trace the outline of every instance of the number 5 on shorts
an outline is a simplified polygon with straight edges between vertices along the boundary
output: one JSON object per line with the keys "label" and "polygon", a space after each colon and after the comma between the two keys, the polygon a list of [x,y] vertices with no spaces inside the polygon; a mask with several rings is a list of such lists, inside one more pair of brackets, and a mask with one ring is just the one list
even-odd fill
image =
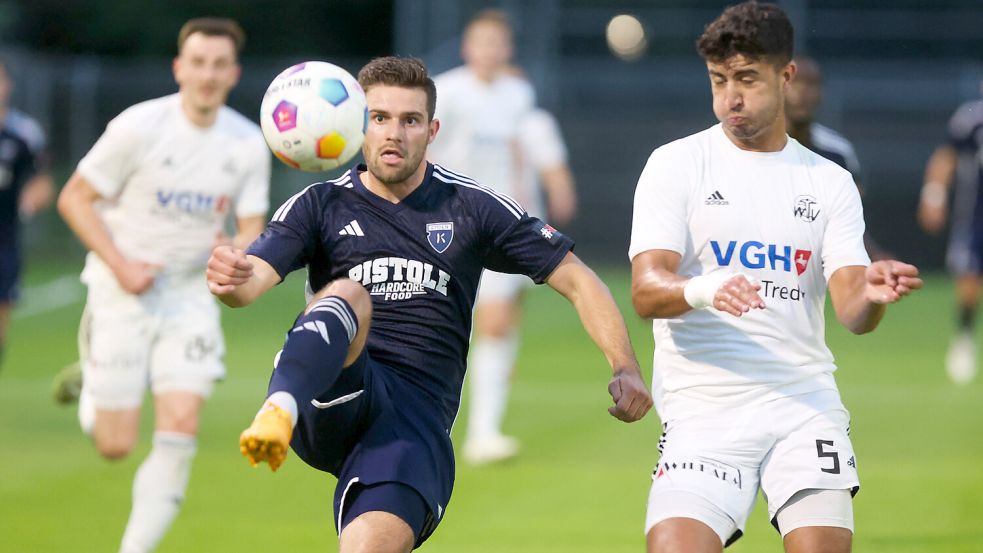
{"label": "number 5 on shorts", "polygon": [[833,462],[832,468],[819,468],[823,472],[833,474],[840,474],[840,463],[838,453],[834,451],[825,451],[823,446],[828,446],[832,447],[835,443],[831,440],[823,440],[817,439],[816,444],[818,457],[823,458],[832,458]]}

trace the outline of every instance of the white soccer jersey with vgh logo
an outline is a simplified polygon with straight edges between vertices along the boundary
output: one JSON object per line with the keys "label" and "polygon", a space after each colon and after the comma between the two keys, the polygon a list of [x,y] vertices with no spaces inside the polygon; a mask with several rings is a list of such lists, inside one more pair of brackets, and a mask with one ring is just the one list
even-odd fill
{"label": "white soccer jersey with vgh logo", "polygon": [[689,277],[720,270],[746,273],[759,281],[766,308],[737,317],[713,309],[693,310],[677,318],[654,320],[655,349],[653,387],[659,414],[665,421],[710,409],[834,387],[834,360],[824,341],[824,306],[827,280],[839,267],[870,264],[862,242],[864,227],[860,198],[850,173],[803,147],[792,138],[780,152],[752,152],[739,149],[726,137],[720,124],[701,132],[662,146],[651,155],[637,185],[629,257],[654,249],[672,250],[682,255],[678,274]]}
{"label": "white soccer jersey with vgh logo", "polygon": [[270,176],[270,155],[258,126],[230,108],[222,106],[214,124],[207,128],[196,128],[181,111],[180,95],[174,94],[140,103],[124,111],[109,123],[104,133],[78,165],[78,172],[107,200],[102,207],[103,219],[117,246],[126,257],[159,265],[167,272],[202,271],[215,241],[216,234],[230,212],[239,217],[264,215],[268,207],[268,191]]}

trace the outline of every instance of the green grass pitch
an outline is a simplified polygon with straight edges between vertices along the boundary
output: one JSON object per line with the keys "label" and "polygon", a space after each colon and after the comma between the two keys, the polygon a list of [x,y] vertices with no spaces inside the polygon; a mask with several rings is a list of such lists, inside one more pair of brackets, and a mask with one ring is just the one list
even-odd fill
{"label": "green grass pitch", "polygon": [[[505,427],[523,441],[523,455],[511,464],[479,469],[459,467],[454,495],[439,529],[421,550],[433,553],[452,552],[643,552],[642,530],[646,498],[660,429],[654,413],[638,424],[624,425],[606,414],[608,368],[579,325],[574,310],[548,288],[536,288],[528,297],[519,370]],[[863,488],[855,503],[857,552],[983,552],[983,383],[958,388],[947,382],[941,364],[951,327],[951,286],[945,278],[930,278],[926,290],[892,308],[879,330],[870,336],[854,337],[831,321],[826,334],[839,363],[838,382],[849,410]],[[75,358],[75,331],[82,304],[81,299],[63,308],[14,320],[0,380],[0,552],[115,552],[129,510],[131,477],[149,448],[150,417],[145,415],[140,445],[131,457],[115,464],[102,460],[78,430],[74,410],[54,406],[48,390],[55,370]],[[292,455],[278,474],[249,467],[237,450],[237,435],[251,419],[264,395],[272,357],[301,302],[301,278],[294,276],[250,309],[223,311],[228,347],[228,377],[204,409],[199,450],[183,510],[160,548],[160,552],[337,551],[331,507],[334,478],[309,468]],[[630,313],[627,272],[609,271],[603,274],[626,314],[647,381],[652,366],[649,326]],[[759,500],[744,538],[729,550],[735,553],[778,552],[783,548]],[[41,266],[28,273],[26,284],[36,286],[77,267]]]}

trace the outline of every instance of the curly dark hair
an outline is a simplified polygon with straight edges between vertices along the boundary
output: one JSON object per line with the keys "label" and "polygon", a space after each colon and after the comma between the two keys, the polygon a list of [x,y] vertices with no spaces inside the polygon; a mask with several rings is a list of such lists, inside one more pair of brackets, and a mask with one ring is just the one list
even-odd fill
{"label": "curly dark hair", "polygon": [[705,60],[716,63],[721,63],[735,55],[742,55],[750,60],[757,60],[764,58],[781,68],[793,58],[793,48],[794,32],[790,20],[781,8],[773,4],[761,3],[751,0],[726,8],[718,18],[706,26],[704,32],[696,42],[697,50]]}
{"label": "curly dark hair", "polygon": [[420,59],[411,57],[388,56],[373,59],[359,71],[357,79],[360,85],[366,92],[374,85],[383,85],[407,88],[419,88],[425,91],[427,99],[427,110],[428,120],[433,120],[436,103],[436,87],[424,64]]}

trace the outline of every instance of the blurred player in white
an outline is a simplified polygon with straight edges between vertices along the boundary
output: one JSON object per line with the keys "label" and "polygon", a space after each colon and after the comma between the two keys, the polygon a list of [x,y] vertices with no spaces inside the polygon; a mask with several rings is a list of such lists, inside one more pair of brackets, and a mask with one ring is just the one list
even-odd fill
{"label": "blurred player in white", "polygon": [[181,28],[173,70],[179,93],[134,105],[113,119],[66,184],[58,200],[59,212],[90,252],[82,276],[89,289],[81,333],[83,385],[79,408],[79,420],[102,456],[115,460],[128,454],[136,444],[140,410],[148,382],[154,399],[155,417],[153,447],[136,474],[133,485],[133,505],[120,549],[122,553],[153,551],[176,516],[186,488],[195,451],[200,407],[224,372],[224,345],[217,308],[205,283],[204,270],[211,248],[226,239],[221,230],[230,213],[236,221],[235,243],[242,248],[262,232],[268,204],[270,156],[258,126],[224,104],[240,76],[238,56],[244,41],[243,31],[233,20],[203,17],[189,21]]}
{"label": "blurred player in white", "polygon": [[952,223],[946,262],[951,272],[955,275],[958,316],[958,330],[950,345],[946,360],[947,374],[954,383],[965,384],[973,380],[978,372],[974,329],[983,281],[983,195],[979,192],[983,181],[983,100],[978,99],[961,105],[949,120],[947,141],[934,151],[927,164],[918,212],[918,220],[925,231],[936,234],[942,231],[949,216],[949,188],[956,182],[951,218]]}
{"label": "blurred player in white", "polygon": [[751,2],[731,7],[709,25],[696,44],[709,72],[714,112],[721,124],[658,148],[649,159],[636,189],[631,245],[633,303],[639,315],[652,319],[655,342],[653,394],[664,428],[659,462],[654,471],[645,526],[649,552],[719,552],[741,535],[760,487],[767,501],[769,515],[789,552],[848,552],[852,546],[852,495],[860,486],[849,434],[849,415],[841,401],[833,375],[833,357],[824,340],[824,308],[827,286],[838,321],[855,334],[874,330],[890,304],[922,286],[916,267],[892,260],[870,262],[862,242],[864,224],[858,191],[850,173],[787,137],[783,100],[797,69],[792,59],[793,29],[787,17],[776,5]]}
{"label": "blurred player in white", "polygon": [[18,297],[22,257],[20,241],[20,226],[22,221],[31,218],[38,212],[49,207],[54,195],[54,191],[45,150],[46,142],[43,130],[36,121],[24,113],[11,107],[9,103],[13,85],[6,63],[0,59],[0,364],[2,364],[6,333],[9,323],[11,310]]}
{"label": "blurred player in white", "polygon": [[[790,83],[785,106],[787,129],[789,136],[797,140],[800,144],[849,171],[863,194],[860,164],[853,145],[847,138],[840,133],[815,121],[816,113],[822,101],[823,91],[823,76],[819,64],[811,57],[799,55],[794,58],[797,69],[795,77]],[[882,248],[865,231],[864,240],[866,249],[872,259],[887,259],[891,255]]]}
{"label": "blurred player in white", "polygon": [[[440,101],[436,117],[442,122],[441,133],[429,149],[430,159],[451,169],[468,174],[484,185],[513,197],[522,205],[531,205],[534,193],[528,185],[519,128],[533,108],[535,95],[532,87],[527,81],[515,75],[510,63],[513,55],[513,34],[507,15],[494,9],[477,13],[464,29],[461,56],[466,64],[434,77]],[[475,463],[486,463],[510,458],[518,453],[518,441],[501,433],[511,373],[518,349],[518,300],[527,277],[484,271],[474,314],[474,333],[469,371],[471,398],[468,431],[462,451],[465,460]]]}

